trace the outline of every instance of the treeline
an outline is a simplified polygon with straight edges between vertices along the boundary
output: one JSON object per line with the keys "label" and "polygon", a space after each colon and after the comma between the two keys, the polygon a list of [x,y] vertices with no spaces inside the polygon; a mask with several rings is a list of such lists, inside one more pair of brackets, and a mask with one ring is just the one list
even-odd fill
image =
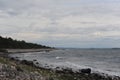
{"label": "treeline", "polygon": [[9,38],[5,38],[1,36],[0,37],[0,49],[30,49],[34,48],[32,49],[46,48],[51,48],[46,46],[33,43],[28,43],[23,40],[22,41],[16,40],[11,39],[13,38],[7,37]]}

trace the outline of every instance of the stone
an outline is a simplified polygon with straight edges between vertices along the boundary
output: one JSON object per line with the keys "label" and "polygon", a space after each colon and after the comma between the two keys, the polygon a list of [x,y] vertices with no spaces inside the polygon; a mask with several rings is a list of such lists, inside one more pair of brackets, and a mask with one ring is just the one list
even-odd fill
{"label": "stone", "polygon": [[91,69],[89,68],[85,69],[81,69],[80,72],[86,74],[90,74],[91,73]]}

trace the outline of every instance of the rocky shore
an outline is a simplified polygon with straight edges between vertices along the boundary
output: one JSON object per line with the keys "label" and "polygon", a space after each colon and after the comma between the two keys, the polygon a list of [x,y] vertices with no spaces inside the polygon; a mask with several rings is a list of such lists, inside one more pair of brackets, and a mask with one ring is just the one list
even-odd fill
{"label": "rocky shore", "polygon": [[57,80],[116,80],[120,80],[120,77],[118,76],[110,76],[106,74],[102,73],[104,74],[95,73],[91,73],[91,69],[90,68],[82,69],[81,69],[77,71],[73,71],[72,68],[63,68],[57,67],[54,69],[50,69],[47,65],[47,68],[43,67],[39,67],[35,65],[34,66],[34,61],[38,61],[36,60],[31,61],[23,60],[19,62],[22,64],[29,65],[29,66],[33,66],[39,69],[44,70],[50,71],[50,73],[53,73],[56,77],[55,77],[52,76],[54,75],[50,76],[52,80],[56,80],[56,79],[57,78]]}
{"label": "rocky shore", "polygon": [[36,72],[35,74],[35,72],[33,73],[34,72],[29,73],[22,70],[18,69],[19,68],[15,66],[11,66],[6,64],[1,64],[0,62],[0,80],[48,80],[46,79],[40,75],[40,74]]}
{"label": "rocky shore", "polygon": [[[34,61],[38,62],[36,61],[38,60],[29,61],[25,60],[20,61],[14,58],[11,58],[6,55],[9,53],[1,53],[0,56],[1,56],[0,59],[0,80],[120,80],[120,77],[116,76],[103,75],[96,73],[91,73],[91,69],[90,68],[86,69],[82,69],[78,71],[74,72],[71,68],[63,68],[61,69],[58,67],[55,69],[54,70],[49,68],[39,67],[35,65],[34,66]],[[40,63],[36,63],[38,64]]]}
{"label": "rocky shore", "polygon": [[11,60],[8,56],[9,53],[4,53],[6,52],[2,53],[4,52],[0,52],[0,80],[49,80],[49,77],[41,75],[37,70],[29,65],[30,66],[26,65],[23,65],[18,62],[15,60]]}

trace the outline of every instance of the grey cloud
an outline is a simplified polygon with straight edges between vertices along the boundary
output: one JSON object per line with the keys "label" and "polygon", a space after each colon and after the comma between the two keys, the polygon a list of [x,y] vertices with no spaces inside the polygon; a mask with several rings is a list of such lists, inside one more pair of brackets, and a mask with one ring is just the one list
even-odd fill
{"label": "grey cloud", "polygon": [[98,24],[95,22],[79,22],[82,24]]}
{"label": "grey cloud", "polygon": [[[76,0],[78,1],[72,0],[45,0],[0,0],[0,9],[3,13],[0,13],[0,34],[6,35],[10,35],[15,36],[13,35],[18,35],[16,38],[24,39],[25,35],[19,35],[17,34],[22,33],[31,36],[31,34],[37,35],[35,39],[31,39],[31,41],[41,43],[48,45],[63,46],[70,46],[77,45],[77,47],[81,47],[81,45],[84,47],[88,47],[92,46],[97,47],[96,45],[100,45],[102,47],[108,47],[105,45],[107,45],[116,46],[111,42],[115,42],[116,45],[118,41],[120,36],[119,37],[120,24],[115,21],[119,21],[120,7],[118,2],[120,2],[119,0],[106,0],[102,1],[98,0]],[[91,35],[94,33],[98,33],[97,32],[105,33],[101,36],[93,37],[93,39],[91,39]],[[63,20],[70,17],[68,16],[72,16],[71,20],[67,19],[66,22]],[[113,35],[108,33],[113,32],[118,32]],[[44,35],[44,37],[40,37],[39,35]],[[107,22],[108,19],[112,19],[112,20]],[[81,18],[77,20],[76,19],[77,17]],[[104,36],[106,35],[104,34],[109,34],[109,35]],[[64,22],[61,23],[60,20]],[[98,20],[101,19],[103,20]],[[34,40],[37,39],[39,40]]]}
{"label": "grey cloud", "polygon": [[[24,28],[24,31],[29,30],[27,31],[31,31],[35,33],[47,33],[52,35],[53,34],[73,34],[80,35],[78,34],[82,35],[86,35],[91,34],[97,32],[101,32],[102,33],[107,32],[105,33],[109,32],[108,33],[111,31],[115,31],[119,32],[120,28],[119,25],[114,26],[112,25],[97,26],[90,27],[88,26],[89,27],[84,27],[72,28],[68,26],[69,27],[64,27],[60,26],[57,24],[53,25],[55,24],[50,24],[47,26],[42,27],[38,26],[35,26],[35,24],[33,24],[29,25],[29,26]],[[87,25],[87,22],[86,23]]]}
{"label": "grey cloud", "polygon": [[21,28],[19,27],[13,26],[15,25],[8,25],[0,24],[0,34],[5,35],[5,34],[8,35],[17,33],[21,32]]}

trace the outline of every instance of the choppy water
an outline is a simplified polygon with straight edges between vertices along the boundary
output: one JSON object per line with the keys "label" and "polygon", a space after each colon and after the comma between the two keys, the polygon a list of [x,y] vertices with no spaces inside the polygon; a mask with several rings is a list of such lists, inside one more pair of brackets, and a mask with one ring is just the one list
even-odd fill
{"label": "choppy water", "polygon": [[41,66],[48,64],[49,66],[54,67],[58,66],[65,67],[70,67],[74,69],[75,70],[83,68],[90,68],[94,71],[97,71],[107,73],[107,74],[120,76],[120,50],[118,49],[92,49],[94,50],[90,49],[65,49],[63,50],[56,50],[49,52],[37,52],[25,53],[19,54],[21,53],[16,54],[12,55],[14,54],[10,55],[13,57],[21,57],[18,59],[22,59],[31,60],[31,61],[35,59],[40,63],[41,63]]}

